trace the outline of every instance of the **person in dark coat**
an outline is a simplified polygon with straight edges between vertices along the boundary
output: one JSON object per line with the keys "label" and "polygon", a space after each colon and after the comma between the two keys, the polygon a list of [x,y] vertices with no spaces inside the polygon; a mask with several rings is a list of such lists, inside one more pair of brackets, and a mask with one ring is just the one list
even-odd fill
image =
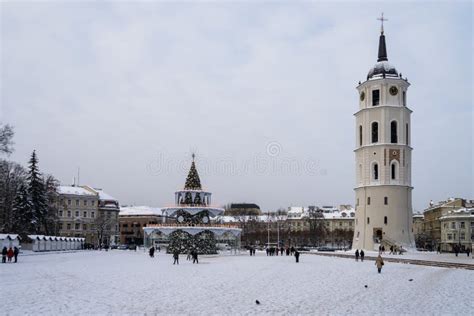
{"label": "person in dark coat", "polygon": [[149,254],[151,258],[154,258],[155,249],[153,245],[149,250]]}
{"label": "person in dark coat", "polygon": [[198,254],[197,250],[193,250],[192,252],[193,264],[196,263],[196,264],[200,263],[198,261]]}
{"label": "person in dark coat", "polygon": [[290,254],[290,249],[288,246],[286,249],[286,255],[289,256]]}
{"label": "person in dark coat", "polygon": [[283,256],[284,252],[284,247],[282,247],[280,248],[281,256]]}
{"label": "person in dark coat", "polygon": [[297,264],[299,262],[299,258],[300,254],[298,250],[295,250],[294,254],[296,261]]}
{"label": "person in dark coat", "polygon": [[179,251],[177,250],[176,249],[173,253],[173,258],[174,260],[173,265],[176,264],[180,265],[179,264]]}
{"label": "person in dark coat", "polygon": [[360,251],[361,262],[365,261],[364,260],[364,258],[365,254],[363,250]]}
{"label": "person in dark coat", "polygon": [[359,251],[360,250],[356,249],[355,254],[355,260],[358,261],[359,257]]}
{"label": "person in dark coat", "polygon": [[14,255],[14,252],[12,248],[10,247],[8,250],[7,254],[8,260],[8,262],[12,262],[11,261]]}
{"label": "person in dark coat", "polygon": [[6,247],[3,247],[2,252],[2,263],[6,263],[6,261],[7,253],[8,251]]}
{"label": "person in dark coat", "polygon": [[470,253],[470,248],[466,248],[467,257],[469,257]]}
{"label": "person in dark coat", "polygon": [[293,246],[290,248],[290,252],[292,256],[293,255],[295,251],[295,248]]}
{"label": "person in dark coat", "polygon": [[459,249],[457,245],[455,245],[454,247],[454,251],[457,258],[458,257]]}
{"label": "person in dark coat", "polygon": [[14,262],[17,263],[17,258],[19,253],[19,249],[16,247],[14,247]]}

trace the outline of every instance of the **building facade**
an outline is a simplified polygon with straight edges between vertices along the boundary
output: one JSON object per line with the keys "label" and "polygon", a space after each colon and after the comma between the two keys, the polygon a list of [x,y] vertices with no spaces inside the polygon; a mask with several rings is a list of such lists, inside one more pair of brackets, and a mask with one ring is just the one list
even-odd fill
{"label": "building facade", "polygon": [[355,189],[356,203],[356,216],[355,231],[352,248],[371,250],[377,249],[380,244],[397,245],[407,247],[414,247],[414,241],[412,231],[412,196],[411,175],[411,158],[410,133],[411,127],[410,116],[412,112],[407,105],[407,90],[410,84],[397,71],[388,61],[383,24],[379,40],[378,59],[374,67],[369,71],[366,81],[359,84],[357,88],[359,95],[359,110],[355,113],[356,129],[356,147],[355,151],[356,173],[356,185]]}
{"label": "building facade", "polygon": [[474,208],[463,208],[456,210],[451,210],[445,215],[440,218],[441,228],[440,250],[443,252],[453,252],[456,250],[463,252],[467,249],[471,250],[474,242]]}
{"label": "building facade", "polygon": [[98,195],[99,199],[98,204],[98,215],[94,222],[95,231],[98,243],[102,245],[115,245],[119,243],[120,239],[119,226],[118,222],[118,218],[120,210],[119,201],[105,192],[101,189],[94,188],[87,186],[83,186],[88,190]]}
{"label": "building facade", "polygon": [[144,241],[144,237],[143,228],[152,225],[162,223],[165,219],[160,208],[156,208],[145,206],[130,206],[128,207],[121,207],[119,217],[120,243],[126,245],[142,245]]}
{"label": "building facade", "polygon": [[58,206],[59,232],[60,236],[75,237],[80,237],[85,238],[85,243],[95,247],[114,244],[118,241],[118,221],[119,203],[116,199],[99,189],[95,189],[89,186],[58,186]]}
{"label": "building facade", "polygon": [[85,244],[96,244],[94,221],[98,215],[99,195],[82,187],[74,186],[58,186],[58,206],[59,232],[60,236],[71,237],[80,237],[85,238]]}

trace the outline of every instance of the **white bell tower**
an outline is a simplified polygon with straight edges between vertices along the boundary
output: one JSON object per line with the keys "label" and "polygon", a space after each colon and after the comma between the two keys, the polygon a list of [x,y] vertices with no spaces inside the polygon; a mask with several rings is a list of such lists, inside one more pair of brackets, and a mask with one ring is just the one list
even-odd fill
{"label": "white bell tower", "polygon": [[381,21],[382,25],[379,41],[378,56],[377,62],[367,75],[367,80],[357,87],[359,94],[359,110],[354,114],[356,119],[356,147],[355,151],[356,169],[356,219],[353,244],[353,249],[377,250],[382,243],[386,247],[392,245],[402,246],[406,248],[415,246],[412,231],[412,198],[411,173],[411,155],[410,136],[411,126],[410,117],[412,112],[407,105],[407,90],[410,84],[397,71],[388,61],[383,24],[385,20],[382,13]]}

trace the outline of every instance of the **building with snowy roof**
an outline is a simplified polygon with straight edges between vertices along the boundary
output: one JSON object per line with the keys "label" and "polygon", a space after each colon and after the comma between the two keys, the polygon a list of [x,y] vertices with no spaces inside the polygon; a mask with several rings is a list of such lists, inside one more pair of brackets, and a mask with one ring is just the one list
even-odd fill
{"label": "building with snowy roof", "polygon": [[59,196],[58,201],[59,232],[60,236],[69,237],[85,238],[85,244],[90,244],[97,246],[107,244],[112,244],[118,240],[118,219],[119,205],[117,200],[100,189],[96,189],[90,186],[70,186],[62,185],[57,188]]}
{"label": "building with snowy roof", "polygon": [[161,208],[145,206],[121,206],[119,216],[120,238],[120,243],[130,245],[139,245],[143,244],[144,240],[143,228],[152,225],[158,224],[163,222],[165,218],[164,217]]}
{"label": "building with snowy roof", "polygon": [[466,247],[474,238],[472,234],[474,224],[469,217],[469,210],[474,209],[474,200],[459,198],[449,198],[443,201],[435,202],[431,201],[428,207],[424,210],[422,219],[418,218],[422,229],[417,232],[421,243],[416,246],[428,249],[434,250],[440,247],[442,251],[452,251],[454,243],[460,244],[460,247]]}
{"label": "building with snowy roof", "polygon": [[0,248],[3,249],[3,247],[7,247],[7,249],[11,247],[11,248],[15,247],[19,247],[21,239],[19,235],[17,234],[0,234]]}

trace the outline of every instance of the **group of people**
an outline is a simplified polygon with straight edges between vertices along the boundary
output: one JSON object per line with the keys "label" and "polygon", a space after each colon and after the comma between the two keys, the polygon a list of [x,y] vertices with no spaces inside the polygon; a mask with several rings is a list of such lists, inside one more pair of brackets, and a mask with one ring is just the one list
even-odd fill
{"label": "group of people", "polygon": [[[381,255],[381,248],[379,248],[379,252],[378,256],[375,261],[375,264],[379,273],[381,273],[382,268],[384,264],[384,261]],[[365,254],[362,248],[360,251],[357,249],[356,248],[355,255],[355,260],[358,261],[359,261],[359,256],[361,260],[362,263],[364,260]],[[383,247],[382,245],[381,247]]]}
{"label": "group of people", "polygon": [[[279,256],[277,255],[283,256],[285,252],[287,257],[288,256],[293,256],[294,254],[297,264],[299,261],[300,252],[297,249],[292,246],[293,247],[286,247],[286,248],[282,246],[283,247],[267,247],[266,250],[266,255],[269,256]],[[256,251],[255,247],[251,246],[249,248],[250,256],[255,256]]]}
{"label": "group of people", "polygon": [[189,262],[192,258],[193,261],[193,265],[194,263],[198,264],[199,263],[198,260],[198,253],[196,249],[195,249],[188,251],[187,255],[187,259]]}
{"label": "group of people", "polygon": [[8,262],[12,262],[12,258],[14,258],[14,263],[17,263],[17,258],[19,253],[19,249],[16,247],[9,247],[7,250],[7,247],[3,247],[2,252],[2,263],[6,263],[8,258]]}
{"label": "group of people", "polygon": [[356,249],[355,253],[355,257],[356,261],[359,261],[359,255],[362,263],[364,260],[365,254],[363,250],[361,248],[360,253],[358,249]]}
{"label": "group of people", "polygon": [[[186,259],[189,261],[192,259],[194,265],[195,263],[197,264],[199,263],[198,258],[198,253],[197,249],[192,249],[194,250],[188,250]],[[173,265],[175,264],[179,265],[179,256],[180,252],[179,250],[175,250],[172,254],[173,258]]]}
{"label": "group of people", "polygon": [[[287,256],[294,255],[294,254],[296,250],[293,246],[291,247],[286,247],[286,248],[282,246],[283,247],[267,247],[266,250],[266,255],[269,256],[278,256],[279,254],[282,256],[283,256],[285,252]],[[253,250],[253,255],[255,255],[255,249],[254,247],[250,247],[251,256]]]}

